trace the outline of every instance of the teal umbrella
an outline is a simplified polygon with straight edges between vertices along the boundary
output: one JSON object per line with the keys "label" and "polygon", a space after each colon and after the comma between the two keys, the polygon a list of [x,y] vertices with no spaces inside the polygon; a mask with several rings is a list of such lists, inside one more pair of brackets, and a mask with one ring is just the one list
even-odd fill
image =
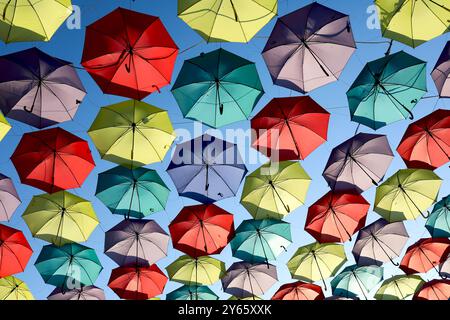
{"label": "teal umbrella", "polygon": [[274,260],[292,243],[290,224],[282,221],[273,219],[255,220],[252,219],[243,221],[236,230],[235,236],[230,243],[234,258],[235,257],[250,262],[255,263],[264,262],[268,263],[269,260]]}
{"label": "teal umbrella", "polygon": [[435,204],[433,210],[428,218],[425,226],[433,238],[446,238],[450,237],[450,195],[445,197],[441,200]]}
{"label": "teal umbrella", "polygon": [[361,266],[353,265],[347,267],[331,281],[333,295],[349,298],[358,298],[362,296],[367,300],[367,293],[371,291],[377,285],[383,280],[383,268],[376,266]]}
{"label": "teal umbrella", "polygon": [[118,166],[99,174],[96,193],[97,198],[101,200],[110,210],[114,214],[122,215],[128,218],[133,217],[138,218],[142,218],[156,212],[164,210],[169,196],[170,190],[163,181],[155,170],[140,167],[132,170],[121,166]]}
{"label": "teal umbrella", "polygon": [[427,92],[426,63],[402,51],[368,63],[363,69],[347,93],[349,105],[352,121],[365,125],[375,130],[394,122],[408,118],[413,119],[412,110],[418,102]]}
{"label": "teal umbrella", "polygon": [[218,300],[219,298],[213,291],[206,286],[191,286],[185,285],[167,294],[166,297],[167,300]]}
{"label": "teal umbrella", "polygon": [[185,61],[173,87],[172,92],[183,114],[187,118],[200,121],[212,127],[217,128],[239,121],[248,119],[253,109],[264,93],[263,88],[254,63],[247,60],[223,49],[219,49]]}
{"label": "teal umbrella", "polygon": [[103,268],[94,250],[85,246],[76,243],[72,243],[59,247],[52,245],[48,245],[43,247],[35,263],[35,266],[42,277],[45,283],[53,285],[60,288],[69,289],[74,289],[83,286],[93,285]]}

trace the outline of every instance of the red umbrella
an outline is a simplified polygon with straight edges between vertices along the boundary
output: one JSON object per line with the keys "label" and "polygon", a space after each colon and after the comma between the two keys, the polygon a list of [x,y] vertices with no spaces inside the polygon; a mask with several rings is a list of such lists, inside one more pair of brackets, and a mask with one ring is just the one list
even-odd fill
{"label": "red umbrella", "polygon": [[450,240],[447,238],[424,238],[426,239],[421,239],[407,249],[406,253],[401,262],[400,267],[406,274],[425,273],[434,268],[439,273],[437,266],[446,260],[447,257],[450,252]]}
{"label": "red umbrella", "polygon": [[279,288],[272,298],[272,300],[324,300],[325,298],[321,287],[314,284],[297,281],[297,282],[285,284]]}
{"label": "red umbrella", "polygon": [[348,193],[334,193],[330,191],[311,206],[309,208],[305,226],[305,230],[311,234],[319,243],[338,242],[344,242],[352,238],[350,237],[365,225],[366,218],[370,205],[361,195]]}
{"label": "red umbrella", "polygon": [[20,177],[22,183],[36,187],[49,193],[80,187],[89,174],[95,166],[88,143],[84,140],[60,128],[54,128],[46,130],[38,131],[24,134],[11,159]]}
{"label": "red umbrella", "polygon": [[234,222],[233,215],[222,209],[212,204],[207,205],[200,205],[190,206],[183,208],[174,220],[170,223],[169,228],[173,243],[173,247],[194,258],[201,256],[220,253],[234,236]]}
{"label": "red umbrella", "polygon": [[397,149],[398,152],[408,167],[409,168],[420,168],[433,170],[447,163],[450,159],[450,110],[444,110],[440,109],[435,111],[427,116],[409,125]]}
{"label": "red umbrella", "polygon": [[22,232],[13,228],[8,227],[4,225],[0,225],[0,278],[23,272],[33,252],[28,242]]}
{"label": "red umbrella", "polygon": [[82,65],[98,84],[104,93],[112,94],[140,100],[170,83],[175,62],[178,52],[178,48],[158,17],[152,16],[121,8],[120,7],[87,27],[82,61]]}
{"label": "red umbrella", "polygon": [[417,291],[413,298],[413,300],[450,300],[450,280],[432,280],[432,281],[425,283],[419,291]]}
{"label": "red umbrella", "polygon": [[278,153],[279,161],[292,160],[303,160],[313,151],[327,140],[327,136],[330,114],[313,100],[308,96],[297,97],[275,98],[261,111],[251,120],[251,126],[254,131],[254,136],[253,147],[254,147],[269,157],[273,156],[274,151]]}
{"label": "red umbrella", "polygon": [[120,267],[113,269],[108,285],[121,299],[136,300],[147,300],[163,293],[166,284],[168,279],[160,269],[154,264],[146,267]]}

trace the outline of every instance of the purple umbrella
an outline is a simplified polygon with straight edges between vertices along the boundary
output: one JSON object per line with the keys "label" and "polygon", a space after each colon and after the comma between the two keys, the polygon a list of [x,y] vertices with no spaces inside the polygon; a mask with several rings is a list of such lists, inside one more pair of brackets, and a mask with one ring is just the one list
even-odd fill
{"label": "purple umbrella", "polygon": [[354,192],[361,193],[365,191],[382,180],[388,168],[394,157],[386,136],[373,134],[360,133],[336,147],[332,151],[324,171],[323,176],[333,191],[346,192]]}
{"label": "purple umbrella", "polygon": [[338,80],[346,64],[354,52],[356,47],[348,16],[317,3],[313,3],[279,18],[262,53],[274,83],[281,86],[304,93]]}
{"label": "purple umbrella", "polygon": [[432,73],[432,77],[434,81],[439,92],[439,96],[442,98],[450,98],[450,40],[446,45],[441,55],[436,64]]}
{"label": "purple umbrella", "polygon": [[46,298],[49,300],[105,300],[105,295],[103,290],[95,286],[85,286],[78,289],[73,289],[68,291],[63,289],[59,288],[54,289],[51,294]]}
{"label": "purple umbrella", "polygon": [[25,123],[38,128],[43,128],[66,121],[72,120],[79,106],[86,94],[85,90],[76,72],[71,63],[50,56],[36,48],[26,50],[6,55],[0,57],[0,99],[0,110],[8,117]]}
{"label": "purple umbrella", "polygon": [[15,211],[21,203],[21,201],[12,181],[9,177],[0,174],[0,221],[9,221]]}
{"label": "purple umbrella", "polygon": [[168,244],[170,239],[168,234],[153,220],[147,220],[129,219],[121,222],[111,229],[106,232],[105,237],[105,254],[121,266],[148,266],[153,264],[157,261],[167,256]]}

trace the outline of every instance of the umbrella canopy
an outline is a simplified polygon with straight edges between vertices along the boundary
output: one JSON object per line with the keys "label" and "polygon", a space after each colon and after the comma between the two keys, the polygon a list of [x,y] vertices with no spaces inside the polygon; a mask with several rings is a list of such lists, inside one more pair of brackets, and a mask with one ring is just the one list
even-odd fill
{"label": "umbrella canopy", "polygon": [[[32,48],[6,55],[0,57],[0,69],[5,71],[0,74],[0,90],[2,94],[0,100],[0,108],[4,115],[40,129],[73,119],[78,108],[86,95],[86,91],[72,63],[53,57],[36,48]],[[52,10],[48,8],[44,10]]]}
{"label": "umbrella canopy", "polygon": [[450,40],[446,45],[444,49],[435,66],[431,75],[435,83],[441,98],[450,98]]}
{"label": "umbrella canopy", "polygon": [[384,281],[382,285],[377,291],[375,295],[375,299],[380,300],[410,300],[414,295],[425,283],[421,277],[416,275],[398,275],[390,278]]}
{"label": "umbrella canopy", "polygon": [[300,164],[299,162],[283,161],[285,162],[268,162],[256,170],[246,177],[241,199],[241,203],[255,219],[281,219],[299,207],[304,204],[311,180],[310,177]]}
{"label": "umbrella canopy", "polygon": [[85,242],[98,225],[99,221],[93,208],[90,202],[80,197],[65,191],[61,191],[53,194],[45,194],[34,196],[22,216],[34,237],[44,240],[59,246],[74,242]]}
{"label": "umbrella canopy", "polygon": [[263,88],[254,63],[223,49],[219,49],[185,61],[174,85],[171,90],[185,118],[201,121],[211,127],[218,128],[236,122],[248,119],[252,111],[264,93]]}
{"label": "umbrella canopy", "polygon": [[450,280],[435,280],[437,279],[431,281],[424,284],[420,291],[419,291],[414,295],[413,300],[450,300]]}
{"label": "umbrella canopy", "polygon": [[299,281],[293,283],[289,283],[281,286],[271,299],[272,300],[324,300],[325,298],[321,287],[317,285],[312,284]]}
{"label": "umbrella canopy", "polygon": [[376,266],[361,266],[353,265],[347,267],[331,281],[332,291],[334,295],[353,298],[358,297],[363,297],[367,300],[368,293],[378,285],[383,280],[383,268]]}
{"label": "umbrella canopy", "polygon": [[33,251],[25,237],[21,231],[4,225],[0,225],[0,278],[23,272],[33,252]]}
{"label": "umbrella canopy", "polygon": [[262,298],[255,296],[251,296],[242,298],[234,296],[231,296],[228,300],[234,301],[247,300],[255,301],[258,300],[263,300]]}
{"label": "umbrella canopy", "polygon": [[225,263],[219,260],[206,256],[195,258],[185,255],[183,255],[168,266],[166,268],[170,280],[191,286],[197,286],[210,285],[220,280],[225,274]]}
{"label": "umbrella canopy", "polygon": [[196,300],[194,301],[201,300],[218,300],[219,298],[213,291],[206,286],[193,286],[183,285],[183,286],[171,292],[166,295],[166,300]]}
{"label": "umbrella canopy", "polygon": [[445,197],[435,204],[433,209],[431,213],[426,222],[425,226],[433,238],[450,238],[450,195]]}
{"label": "umbrella canopy", "polygon": [[101,156],[105,160],[110,161],[131,169],[162,161],[169,150],[175,138],[175,134],[168,113],[164,110],[140,101],[130,100],[116,104],[102,107],[88,131],[88,133]]}
{"label": "umbrella canopy", "polygon": [[262,53],[274,83],[283,87],[305,93],[332,82],[338,80],[345,66],[355,50],[356,46],[351,28],[349,16],[315,2],[279,18],[272,32]]}
{"label": "umbrella canopy", "polygon": [[97,287],[90,285],[92,286],[84,286],[79,289],[76,288],[71,290],[66,291],[60,288],[55,288],[52,292],[47,298],[49,300],[80,300],[84,301],[89,300],[105,300],[105,295],[103,290]]}
{"label": "umbrella canopy", "polygon": [[206,134],[205,134],[194,139],[178,144],[176,148],[171,162],[166,171],[172,179],[180,196],[187,197],[203,203],[210,203],[230,197],[234,197],[237,193],[240,185],[247,172],[245,164],[240,155],[237,145]]}
{"label": "umbrella canopy", "polygon": [[389,222],[393,222],[411,219],[412,220],[416,219],[419,215],[426,217],[423,213],[436,201],[442,181],[433,171],[422,169],[402,169],[389,178],[377,188],[374,206],[374,210]]}
{"label": "umbrella canopy", "polygon": [[48,193],[53,193],[64,190],[75,188],[79,188],[93,169],[95,165],[88,143],[84,140],[60,128],[50,129],[27,133],[23,135],[16,149],[10,158],[18,173],[22,183],[38,188]]}
{"label": "umbrella canopy", "polygon": [[155,170],[144,168],[129,169],[121,166],[118,166],[99,174],[96,191],[96,197],[105,204],[112,213],[121,215],[127,218],[133,217],[138,218],[142,218],[151,214],[165,209],[170,192],[170,190]]}
{"label": "umbrella canopy", "polygon": [[11,126],[7,120],[4,116],[2,112],[0,110],[0,141],[4,140],[3,139],[7,134],[10,131],[11,127]]}
{"label": "umbrella canopy", "polygon": [[0,278],[0,300],[34,300],[33,296],[27,285],[21,280],[17,278],[12,276],[7,276],[9,277]]}
{"label": "umbrella canopy", "polygon": [[208,205],[197,205],[184,207],[170,224],[169,229],[174,248],[194,258],[207,255],[218,254],[226,247],[235,234],[234,225],[234,216],[230,213],[212,204]]}
{"label": "umbrella canopy", "polygon": [[129,219],[121,222],[109,230],[105,234],[105,254],[121,266],[148,266],[153,264],[163,258],[167,256],[168,246],[170,238],[168,234],[153,220],[145,220]]}
{"label": "umbrella canopy", "polygon": [[[0,38],[6,43],[17,42],[40,41],[49,41],[55,33],[64,22],[73,12],[71,0],[44,0],[40,1],[18,0],[13,1],[3,1],[0,4],[0,11],[3,15],[0,15]],[[52,13],[50,16],[48,12]]]}
{"label": "umbrella canopy", "polygon": [[372,185],[376,185],[382,180],[394,157],[386,136],[382,135],[362,133],[361,132],[334,148],[331,153],[323,173],[323,176],[332,190],[340,192],[352,192],[361,193],[369,189]]}
{"label": "umbrella canopy", "polygon": [[255,133],[252,146],[269,157],[276,161],[295,160],[303,160],[317,148],[327,141],[328,129],[330,114],[313,100],[308,96],[297,97],[275,98],[254,117],[251,121],[251,126]]}
{"label": "umbrella canopy", "polygon": [[158,17],[122,8],[118,8],[85,28],[86,34],[81,64],[96,82],[104,93],[127,97],[132,99],[141,100],[170,83],[174,66],[178,53],[178,48]]}
{"label": "umbrella canopy", "polygon": [[427,91],[426,62],[416,58],[402,51],[368,63],[363,69],[355,81],[347,92],[347,94],[352,121],[362,124],[376,130],[394,122],[408,118],[413,119],[412,110]]}
{"label": "umbrella canopy", "polygon": [[9,221],[14,213],[21,203],[21,200],[13,183],[12,179],[0,173],[0,221]]}
{"label": "umbrella canopy", "polygon": [[344,242],[351,239],[352,235],[365,225],[367,213],[369,209],[370,205],[361,195],[348,193],[335,193],[331,191],[325,195],[309,207],[304,229],[313,236],[319,243],[340,242]]}

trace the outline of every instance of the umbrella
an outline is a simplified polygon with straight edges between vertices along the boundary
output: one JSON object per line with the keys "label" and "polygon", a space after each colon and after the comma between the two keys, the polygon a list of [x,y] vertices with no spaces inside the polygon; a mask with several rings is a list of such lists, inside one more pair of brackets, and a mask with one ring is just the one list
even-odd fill
{"label": "umbrella", "polygon": [[339,296],[335,296],[333,295],[331,296],[330,296],[324,299],[325,300],[330,300],[334,301],[335,300],[340,300],[338,301],[343,300],[341,301],[350,300],[358,300],[360,299],[356,297],[352,298],[348,298]]}
{"label": "umbrella", "polygon": [[7,276],[9,277],[0,278],[0,300],[34,300],[33,296],[27,285],[21,280],[17,278],[12,276]]}
{"label": "umbrella", "polygon": [[418,102],[427,92],[426,67],[426,62],[418,59],[402,51],[368,63],[363,69],[350,88],[347,92],[347,94],[352,121],[362,124],[376,130],[394,122],[408,118],[413,119],[412,110]]}
{"label": "umbrella", "polygon": [[281,254],[287,250],[286,248],[292,243],[291,230],[290,224],[279,220],[269,219],[263,220],[246,220],[242,222],[236,230],[235,236],[230,243],[231,249],[234,257],[251,262],[264,262],[268,263],[269,260],[275,260]]}
{"label": "umbrella", "polygon": [[254,264],[247,262],[234,262],[227,271],[227,274],[222,279],[222,287],[225,292],[241,298],[252,297],[265,294],[278,280],[277,275],[277,270],[275,266],[270,264]]}
{"label": "umbrella", "polygon": [[147,267],[120,267],[112,270],[112,273],[108,285],[121,299],[136,300],[146,300],[157,296],[162,293],[167,282],[167,278],[155,264]]}
{"label": "umbrella", "polygon": [[7,120],[4,116],[2,112],[0,110],[0,141],[4,140],[3,139],[7,134],[10,131],[11,127],[11,126]]}
{"label": "umbrella", "polygon": [[439,109],[435,111],[423,118],[409,125],[397,149],[398,152],[408,167],[409,168],[417,168],[434,170],[450,161],[450,110]]}
{"label": "umbrella", "polygon": [[304,229],[313,236],[319,243],[336,242],[344,242],[351,239],[353,234],[355,233],[365,225],[367,213],[369,209],[370,205],[361,195],[349,193],[335,193],[331,191],[325,195],[309,207]]}
{"label": "umbrella", "polygon": [[245,164],[240,155],[237,145],[206,134],[192,140],[178,144],[176,148],[171,162],[167,169],[168,173],[175,185],[179,195],[190,198],[203,203],[210,203],[230,197],[234,197],[237,193],[240,185],[247,172]]}
{"label": "umbrella", "polygon": [[332,291],[334,295],[353,298],[363,296],[367,301],[367,294],[381,282],[383,278],[383,268],[376,266],[361,266],[353,265],[347,267],[331,281]]}
{"label": "umbrella", "polygon": [[431,281],[424,284],[420,291],[419,291],[414,295],[413,300],[450,300],[450,280],[435,280],[437,279]]}
{"label": "umbrella", "polygon": [[378,182],[382,180],[394,157],[386,136],[374,134],[360,133],[335,147],[332,151],[323,173],[323,176],[332,190],[342,192],[352,192],[361,193],[367,190],[373,185],[378,185]]}
{"label": "umbrella", "polygon": [[79,188],[93,169],[95,165],[88,143],[84,140],[60,128],[50,129],[27,133],[23,135],[16,149],[10,158],[18,173],[22,183],[38,188],[46,192],[51,193],[74,188]]}
{"label": "umbrella", "polygon": [[264,93],[263,88],[254,63],[223,49],[219,49],[185,61],[175,83],[171,89],[183,115],[186,118],[200,121],[212,127],[217,128],[236,122],[248,119],[252,111]]}
{"label": "umbrella", "polygon": [[439,267],[439,271],[441,276],[447,279],[450,278],[450,252],[448,256],[447,254],[447,258],[441,263]]}
{"label": "umbrella", "polygon": [[97,287],[90,285],[92,286],[84,286],[80,288],[76,288],[66,291],[59,288],[55,288],[52,292],[47,298],[49,300],[105,300],[105,295],[103,290]]}
{"label": "umbrella", "polygon": [[419,215],[428,218],[422,213],[436,201],[442,181],[433,171],[422,169],[402,169],[388,179],[377,188],[374,206],[374,211],[390,222],[394,222],[408,219],[415,220]]}
{"label": "umbrella", "polygon": [[431,213],[426,222],[425,226],[433,238],[450,238],[450,196],[446,196],[434,205],[434,207]]}
{"label": "umbrella", "polygon": [[450,98],[450,40],[446,45],[444,49],[435,66],[431,75],[435,83],[441,98]]}
{"label": "umbrella", "polygon": [[416,275],[398,275],[390,278],[384,281],[382,285],[377,291],[375,295],[376,300],[408,300],[414,296],[414,295],[423,285],[425,283],[421,277]]}
{"label": "umbrella", "polygon": [[33,48],[5,55],[0,57],[0,69],[4,71],[0,76],[0,108],[4,115],[40,129],[73,119],[78,108],[86,95],[86,91],[72,63],[49,55],[36,48]]}
{"label": "umbrella", "polygon": [[169,229],[174,248],[194,258],[206,255],[219,254],[228,244],[234,236],[234,216],[230,213],[212,204],[208,205],[197,205],[184,207],[170,224]]}
{"label": "umbrella", "polygon": [[400,265],[393,260],[400,255],[409,237],[408,233],[403,223],[404,222],[397,222],[389,223],[385,220],[381,218],[360,230],[352,251],[358,266],[366,266],[375,265],[380,266],[389,261],[396,266]]}
{"label": "umbrella", "polygon": [[212,2],[205,0],[196,0],[189,2],[178,0],[178,17],[184,21],[202,37],[208,42],[249,42],[255,35],[262,28],[277,14],[278,8],[278,0],[272,0],[255,1],[251,0],[221,0]]}
{"label": "umbrella", "polygon": [[34,196],[22,216],[34,237],[44,240],[59,246],[74,242],[86,242],[99,223],[97,216],[90,202],[80,197],[65,191],[60,191],[53,194],[45,194]]}
{"label": "umbrella", "polygon": [[254,301],[259,300],[263,300],[262,298],[255,296],[251,296],[242,298],[234,296],[231,296],[228,300],[234,301],[247,300]]}
{"label": "umbrella", "polygon": [[88,131],[88,133],[95,145],[102,158],[131,169],[157,162],[161,162],[169,150],[175,138],[175,134],[169,117],[167,111],[158,108],[143,102],[131,100],[101,108],[97,116]]}
{"label": "umbrella", "polygon": [[356,48],[350,23],[349,16],[315,2],[279,18],[263,50],[262,55],[267,65],[274,83],[283,87],[305,93],[332,82],[338,80],[343,70]]}
{"label": "umbrella", "polygon": [[145,220],[129,219],[121,222],[109,230],[105,234],[105,254],[121,266],[148,266],[167,256],[169,237],[167,233],[153,220]]}
{"label": "umbrella", "polygon": [[312,284],[299,281],[295,282],[286,284],[281,286],[271,299],[272,300],[324,300],[325,298],[321,287],[317,285]]}
{"label": "umbrella", "polygon": [[43,247],[35,263],[35,267],[43,279],[45,283],[61,288],[65,291],[83,286],[93,285],[103,268],[95,252],[95,250],[76,243],[68,244],[58,248],[54,245],[47,245]]}
{"label": "umbrella", "polygon": [[21,200],[17,192],[12,179],[0,173],[0,221],[9,221],[17,208],[21,205]]}
{"label": "umbrella", "polygon": [[206,286],[191,286],[183,285],[183,286],[171,292],[166,295],[166,300],[196,300],[194,301],[201,300],[218,300],[219,298],[213,291]]}
{"label": "umbrella", "polygon": [[178,53],[178,48],[159,18],[154,16],[121,8],[116,9],[87,27],[81,64],[96,82],[104,93],[116,95],[141,100],[170,83],[174,66]]}
{"label": "umbrella", "polygon": [[[58,29],[73,12],[71,0],[43,0],[37,1],[19,0],[13,1],[1,1],[0,6],[0,38],[6,43],[17,42],[40,41],[49,41]],[[51,11],[51,15],[47,14]]]}
{"label": "umbrella", "polygon": [[300,97],[275,98],[254,117],[251,121],[251,126],[254,132],[254,137],[252,146],[274,160],[284,161],[287,160],[303,160],[312,152],[321,145],[327,141],[328,129],[330,114],[307,95]]}
{"label": "umbrella", "polygon": [[206,256],[195,258],[190,257],[186,255],[183,255],[166,267],[167,272],[170,280],[191,286],[200,286],[213,284],[221,279],[225,273],[225,263],[219,260]]}
{"label": "umbrella", "polygon": [[289,271],[294,279],[311,282],[322,280],[325,290],[328,290],[324,279],[334,276],[340,268],[344,265],[347,260],[343,244],[327,243],[321,244],[316,242],[311,244],[300,247],[290,259],[287,264]]}
{"label": "umbrella", "polygon": [[153,213],[164,210],[170,193],[170,190],[155,170],[144,168],[130,169],[118,166],[99,174],[96,192],[96,197],[106,205],[110,211],[114,214],[122,215],[127,218],[133,217],[142,218]]}
{"label": "umbrella", "polygon": [[275,162],[268,162],[256,170],[246,177],[241,199],[241,203],[253,217],[255,219],[281,219],[299,207],[304,204],[311,181],[311,179],[307,173],[302,167],[299,162],[284,161],[279,163]]}
{"label": "umbrella", "polygon": [[0,278],[23,272],[33,252],[33,251],[23,233],[19,230],[0,224]]}

